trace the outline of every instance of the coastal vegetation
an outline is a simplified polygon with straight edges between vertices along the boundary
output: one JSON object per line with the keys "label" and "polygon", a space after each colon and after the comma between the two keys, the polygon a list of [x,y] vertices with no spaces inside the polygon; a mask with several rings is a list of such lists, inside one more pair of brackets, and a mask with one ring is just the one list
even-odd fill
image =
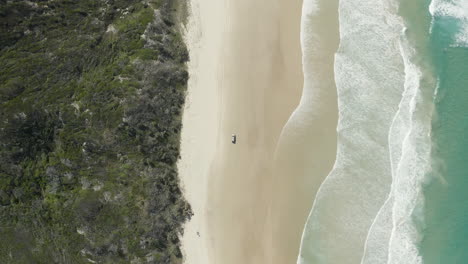
{"label": "coastal vegetation", "polygon": [[0,263],[180,263],[182,258],[179,239],[184,222],[192,215],[189,204],[183,198],[175,165],[180,155],[179,142],[181,127],[181,116],[188,77],[185,63],[188,59],[188,53],[180,33],[179,2],[171,0],[78,0],[46,0],[14,1],[0,0],[0,259]]}

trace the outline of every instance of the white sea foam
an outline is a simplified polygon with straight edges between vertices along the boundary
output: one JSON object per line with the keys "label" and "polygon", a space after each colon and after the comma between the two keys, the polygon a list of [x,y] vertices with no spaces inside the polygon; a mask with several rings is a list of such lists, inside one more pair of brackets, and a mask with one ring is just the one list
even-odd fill
{"label": "white sea foam", "polygon": [[[316,14],[320,11],[319,5],[319,1],[321,0],[305,0],[303,1],[302,12],[302,16],[303,20],[302,21],[302,25],[304,25],[304,19],[309,16]],[[301,37],[305,37],[307,35],[302,34]],[[302,45],[306,44],[303,40],[302,43]]]}
{"label": "white sea foam", "polygon": [[[392,191],[384,204],[379,211],[369,230],[365,245],[365,249],[361,263],[366,264],[372,264],[387,263],[388,259],[388,250],[391,233],[393,227],[392,216],[392,208],[394,204],[394,197]],[[408,105],[411,98],[410,90],[406,88],[402,95],[398,110],[394,117],[390,128],[388,138],[392,181],[393,183],[396,177],[396,169],[401,160],[402,154],[402,145],[397,143],[403,141],[408,129],[410,121],[408,117]]]}
{"label": "white sea foam", "polygon": [[[396,15],[396,7],[391,0],[349,0],[340,2],[339,10],[341,47],[335,57],[335,78],[338,92],[339,112],[337,159],[333,169],[319,190],[304,231],[300,255],[297,263],[359,263],[363,255],[364,247],[368,231],[379,210],[388,196],[392,179],[388,142],[389,130],[398,107],[404,86],[403,62],[401,58],[398,42],[403,25]],[[319,9],[322,1],[313,1]],[[303,27],[311,26],[303,23]]]}
{"label": "white sea foam", "polygon": [[[392,187],[392,191],[377,215],[368,233],[365,249],[362,261],[363,264],[370,264],[387,263],[388,259],[388,250],[391,233],[393,227],[392,216],[392,210],[394,202],[393,184]],[[409,105],[412,97],[413,91],[405,86],[401,101],[400,100],[399,108],[394,117],[390,129],[388,138],[392,177],[392,182],[394,183],[397,176],[396,173],[399,162],[400,163],[402,156],[402,146],[401,142],[403,142],[411,126],[409,118]]]}
{"label": "white sea foam", "polygon": [[420,239],[419,225],[413,219],[421,219],[422,216],[417,214],[423,210],[423,197],[421,187],[430,169],[430,159],[431,143],[430,134],[432,114],[432,103],[431,96],[434,90],[434,81],[430,78],[430,74],[426,71],[425,79],[419,66],[412,62],[416,56],[404,35],[400,46],[405,65],[405,88],[398,112],[395,116],[390,132],[389,139],[390,152],[392,163],[392,171],[393,181],[390,196],[380,211],[369,233],[362,264],[389,263],[405,263],[412,264],[423,263],[416,247]]}
{"label": "white sea foam", "polygon": [[388,253],[389,243],[391,235],[392,225],[392,208],[394,201],[392,194],[386,201],[382,207],[379,211],[370,228],[366,240],[365,244],[365,248],[361,264],[383,264],[387,263],[388,259]]}
{"label": "white sea foam", "polygon": [[458,29],[454,41],[455,41],[454,45],[461,46],[468,46],[468,0],[432,0],[429,9],[430,12],[433,17],[449,17],[457,19],[459,22]]}
{"label": "white sea foam", "polygon": [[[304,80],[301,101],[282,130],[280,138],[276,147],[275,157],[274,190],[275,195],[271,212],[273,218],[272,247],[274,263],[287,263],[297,256],[297,251],[306,218],[309,212],[317,190],[323,180],[329,173],[334,163],[336,154],[336,128],[338,116],[337,95],[334,77],[334,55],[339,45],[338,20],[338,0],[309,0],[303,2],[301,30],[302,67],[304,75]],[[289,228],[284,228],[283,223],[288,223]],[[284,210],[289,210],[288,214],[284,215]],[[281,184],[288,182],[287,187]],[[291,192],[296,193],[291,198]]]}
{"label": "white sea foam", "polygon": [[394,201],[392,209],[392,219],[393,225],[388,252],[388,263],[403,263],[414,264],[422,262],[417,249],[417,244],[420,238],[413,216],[414,211],[417,206],[422,207],[422,198],[421,187],[422,179],[427,175],[430,164],[430,160],[431,140],[428,133],[431,127],[430,106],[425,99],[421,89],[421,84],[422,74],[420,68],[411,61],[414,51],[411,50],[407,41],[403,38],[401,44],[401,48],[405,66],[405,96],[411,99],[401,103],[407,104],[404,112],[400,113],[406,116],[407,123],[405,125],[407,131],[403,139],[395,142],[389,142],[389,144],[401,144],[401,159],[396,168],[395,175],[392,186],[392,193]]}
{"label": "white sea foam", "polygon": [[467,18],[468,16],[468,0],[432,0],[429,7],[429,10],[432,16],[450,16],[458,18]]}

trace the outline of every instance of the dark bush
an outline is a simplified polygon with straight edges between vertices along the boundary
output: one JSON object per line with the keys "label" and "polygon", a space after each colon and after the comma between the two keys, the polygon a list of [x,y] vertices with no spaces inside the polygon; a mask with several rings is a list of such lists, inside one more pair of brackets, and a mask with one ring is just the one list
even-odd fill
{"label": "dark bush", "polygon": [[[80,1],[64,0],[0,1],[0,141],[0,263],[87,263],[91,260],[100,263],[129,263],[134,260],[144,263],[178,263],[181,258],[179,236],[183,231],[183,223],[191,216],[190,207],[184,199],[180,190],[176,167],[178,157],[182,110],[188,76],[185,64],[188,54],[179,32],[178,23],[173,12],[177,1],[167,0],[151,0],[143,3],[139,0]],[[160,19],[155,19],[153,8],[159,8]],[[20,234],[29,234],[22,242]],[[18,262],[11,262],[11,256],[16,258]]]}

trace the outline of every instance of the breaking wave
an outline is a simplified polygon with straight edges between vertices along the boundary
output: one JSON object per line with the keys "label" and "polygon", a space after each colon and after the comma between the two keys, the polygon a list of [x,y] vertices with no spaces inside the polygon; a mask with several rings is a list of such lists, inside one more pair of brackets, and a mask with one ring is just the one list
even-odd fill
{"label": "breaking wave", "polygon": [[[340,45],[335,57],[335,79],[337,87],[339,112],[338,133],[338,148],[334,168],[320,187],[303,233],[302,244],[298,263],[359,263],[362,258],[368,232],[379,210],[389,195],[392,178],[389,146],[388,141],[390,128],[402,97],[404,82],[404,64],[400,52],[399,39],[403,25],[397,14],[397,4],[389,1],[349,0],[339,2]],[[314,2],[314,10],[320,12],[322,6],[327,0]],[[303,22],[303,29],[313,26]]]}
{"label": "breaking wave", "polygon": [[[466,245],[466,230],[460,227],[466,221],[466,165],[466,129],[468,122],[465,109],[468,83],[466,63],[468,56],[468,0],[417,0],[409,1],[387,0],[349,0],[339,1],[338,12],[340,43],[334,59],[334,75],[338,97],[339,119],[337,129],[338,137],[336,161],[332,170],[319,188],[304,230],[298,264],[341,263],[384,264],[415,264],[459,261],[466,257],[459,245]],[[302,38],[311,41],[317,41],[317,32],[311,33],[311,28],[320,32],[325,25],[317,25],[318,21],[306,20],[307,14],[316,15],[323,11],[322,7],[327,0],[305,1],[302,27],[303,34],[314,34],[315,38]],[[305,71],[305,75],[313,80],[313,72]]]}

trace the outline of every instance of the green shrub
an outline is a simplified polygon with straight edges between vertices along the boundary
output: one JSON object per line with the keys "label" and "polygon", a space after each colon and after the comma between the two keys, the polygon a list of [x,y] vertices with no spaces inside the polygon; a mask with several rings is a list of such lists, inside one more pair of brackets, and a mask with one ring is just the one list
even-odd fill
{"label": "green shrub", "polygon": [[[178,237],[182,230],[182,224],[191,216],[190,207],[181,195],[175,162],[179,157],[180,118],[188,78],[185,65],[188,55],[179,33],[174,11],[174,1],[167,0],[149,1],[148,5],[136,0],[95,1],[91,0],[45,0],[41,1],[0,1],[0,121],[0,224],[0,263],[89,263],[88,259],[101,263],[128,263],[136,258],[149,263],[178,263],[181,258]],[[154,19],[154,8],[158,8],[163,22]]]}

